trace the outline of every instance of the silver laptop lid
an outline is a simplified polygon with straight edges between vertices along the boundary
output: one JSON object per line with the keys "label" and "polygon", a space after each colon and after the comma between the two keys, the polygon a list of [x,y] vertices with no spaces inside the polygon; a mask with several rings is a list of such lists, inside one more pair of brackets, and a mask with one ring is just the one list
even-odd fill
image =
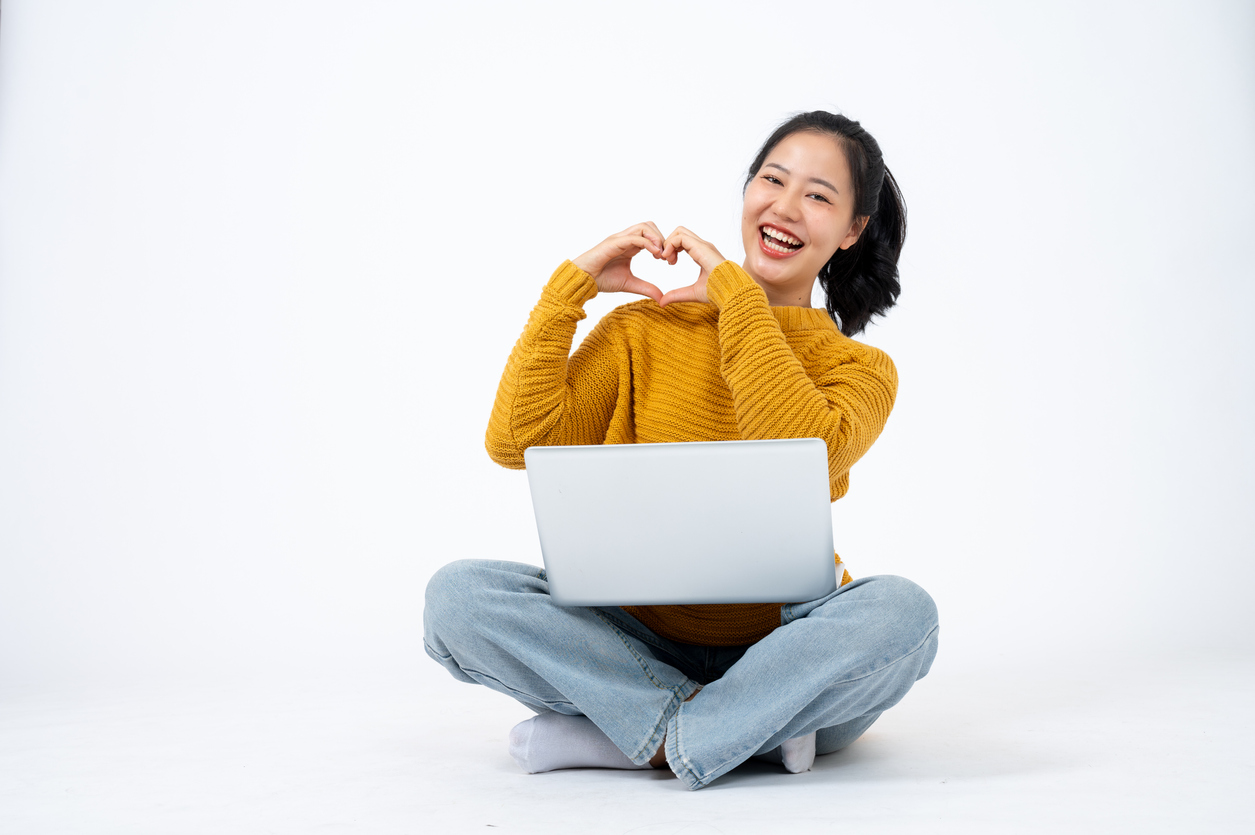
{"label": "silver laptop lid", "polygon": [[826,445],[822,439],[777,440],[551,447],[533,447],[525,450],[525,461],[551,595],[560,606],[781,602],[805,601],[824,596],[836,588]]}

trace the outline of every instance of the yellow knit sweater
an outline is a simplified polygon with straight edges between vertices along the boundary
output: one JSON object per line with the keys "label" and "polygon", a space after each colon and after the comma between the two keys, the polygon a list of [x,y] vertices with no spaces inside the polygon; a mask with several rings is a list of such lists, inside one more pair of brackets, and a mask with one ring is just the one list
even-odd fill
{"label": "yellow knit sweater", "polygon": [[[895,399],[897,372],[887,354],[843,336],[823,309],[770,306],[762,289],[736,264],[726,261],[710,273],[706,290],[712,304],[677,303],[661,308],[648,298],[618,307],[600,320],[572,356],[571,346],[577,322],[586,316],[581,306],[598,293],[594,280],[568,260],[553,273],[510,356],[502,376],[486,434],[486,446],[491,459],[506,467],[523,469],[525,448],[537,445],[575,445],[817,437],[827,441],[832,500],[847,493],[849,468],[867,451],[883,429]],[[680,642],[714,647],[755,642],[781,624],[779,604],[632,606],[627,610],[656,633]]]}

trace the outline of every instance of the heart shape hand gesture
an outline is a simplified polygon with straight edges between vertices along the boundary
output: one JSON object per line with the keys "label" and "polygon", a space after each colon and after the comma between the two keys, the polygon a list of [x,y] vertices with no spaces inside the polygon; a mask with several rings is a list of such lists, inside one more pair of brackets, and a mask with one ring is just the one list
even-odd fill
{"label": "heart shape hand gesture", "polygon": [[[630,292],[650,297],[662,306],[674,302],[690,301],[707,302],[706,281],[711,271],[725,260],[715,247],[683,227],[677,227],[665,240],[653,222],[643,222],[611,236],[572,262],[593,277],[600,292]],[[631,259],[642,250],[647,250],[657,259],[675,266],[680,252],[686,252],[700,267],[700,274],[693,284],[663,293],[657,286],[634,275],[630,267]]]}

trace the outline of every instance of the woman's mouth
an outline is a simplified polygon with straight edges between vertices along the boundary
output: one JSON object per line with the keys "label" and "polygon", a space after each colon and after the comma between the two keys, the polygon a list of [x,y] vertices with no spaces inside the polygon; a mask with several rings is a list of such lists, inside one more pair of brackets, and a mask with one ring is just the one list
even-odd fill
{"label": "woman's mouth", "polygon": [[784,231],[771,226],[764,225],[759,227],[760,236],[762,249],[768,254],[777,257],[792,255],[803,247],[803,243],[798,239]]}

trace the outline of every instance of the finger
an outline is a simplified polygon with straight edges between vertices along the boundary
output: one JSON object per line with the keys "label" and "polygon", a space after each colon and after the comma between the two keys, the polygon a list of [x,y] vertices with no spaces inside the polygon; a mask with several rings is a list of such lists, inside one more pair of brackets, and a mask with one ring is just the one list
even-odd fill
{"label": "finger", "polygon": [[658,245],[658,251],[654,253],[656,257],[661,257],[661,251],[664,245],[665,237],[657,226],[652,221],[648,221],[641,225],[648,228],[652,235],[656,236],[656,240]]}
{"label": "finger", "polygon": [[578,267],[597,279],[608,266],[617,262],[629,262],[643,249],[649,250],[656,258],[661,251],[660,244],[640,234],[633,234],[633,230],[629,229],[611,236],[604,240],[595,247],[571,261]]}
{"label": "finger", "polygon": [[669,256],[673,257],[677,253],[681,251],[689,251],[692,246],[704,242],[685,227],[679,225],[664,241],[663,251],[664,257]]}
{"label": "finger", "polygon": [[668,304],[675,302],[679,302],[702,301],[698,293],[695,284],[690,286],[673,289],[662,295],[661,299],[658,300],[659,305],[664,307]]}
{"label": "finger", "polygon": [[643,280],[633,275],[629,275],[625,280],[624,284],[620,291],[633,293],[649,297],[655,301],[661,303],[663,296],[662,291],[655,285],[649,282]]}
{"label": "finger", "polygon": [[683,226],[678,226],[665,240],[664,245],[668,244],[672,245],[674,249],[689,252],[694,249],[705,246],[710,247],[709,243],[692,232]]}
{"label": "finger", "polygon": [[683,226],[677,228],[666,240],[663,251],[663,257],[671,256],[671,264],[675,263],[675,254],[683,250],[705,271],[713,270],[724,258],[715,247]]}
{"label": "finger", "polygon": [[700,242],[702,239],[684,226],[677,226],[669,236],[667,236],[667,240],[679,239],[683,239]]}
{"label": "finger", "polygon": [[617,250],[617,255],[634,255],[643,249],[656,253],[661,251],[659,244],[640,234],[632,235],[626,232],[607,241]]}
{"label": "finger", "polygon": [[657,257],[663,246],[664,237],[656,225],[651,221],[636,224],[620,233],[621,236],[641,237],[648,241],[653,245],[641,248],[647,249]]}

